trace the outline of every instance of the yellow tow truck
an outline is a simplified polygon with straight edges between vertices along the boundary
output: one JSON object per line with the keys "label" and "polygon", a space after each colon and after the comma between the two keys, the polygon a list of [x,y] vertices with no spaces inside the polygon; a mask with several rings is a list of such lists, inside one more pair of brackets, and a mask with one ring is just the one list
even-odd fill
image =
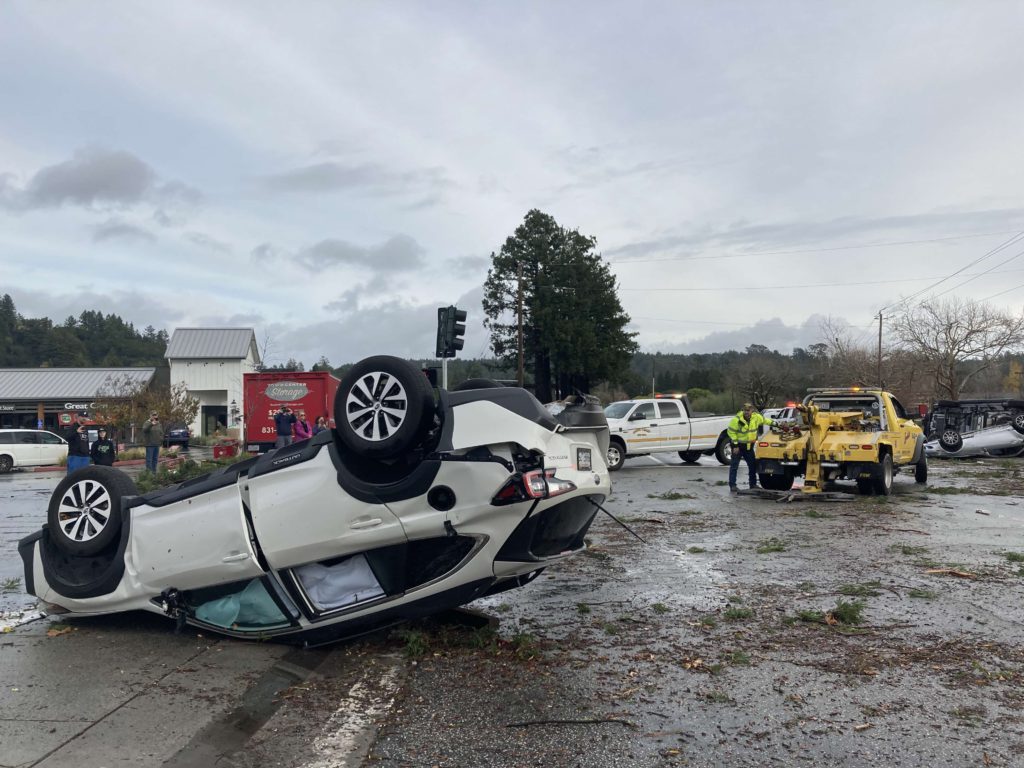
{"label": "yellow tow truck", "polygon": [[802,492],[806,494],[821,493],[826,484],[838,480],[854,480],[861,494],[875,493],[886,495],[891,493],[894,475],[901,469],[913,467],[916,483],[927,482],[927,466],[922,429],[907,414],[906,410],[893,395],[880,389],[850,387],[812,389],[798,408],[799,416],[794,423],[776,423],[756,441],[755,454],[760,484],[767,490],[789,491],[798,475],[804,478]]}

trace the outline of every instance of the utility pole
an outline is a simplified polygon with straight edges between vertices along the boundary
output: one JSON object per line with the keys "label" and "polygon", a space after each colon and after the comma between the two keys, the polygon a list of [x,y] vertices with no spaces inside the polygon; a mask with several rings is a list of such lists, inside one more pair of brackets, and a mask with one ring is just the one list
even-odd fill
{"label": "utility pole", "polygon": [[877,379],[879,388],[883,388],[882,375],[882,322],[883,316],[881,310],[878,314],[878,319],[879,323],[878,330],[877,364]]}
{"label": "utility pole", "polygon": [[518,323],[518,387],[524,387],[524,355],[523,332],[523,267],[522,262],[517,262],[518,289],[517,305]]}

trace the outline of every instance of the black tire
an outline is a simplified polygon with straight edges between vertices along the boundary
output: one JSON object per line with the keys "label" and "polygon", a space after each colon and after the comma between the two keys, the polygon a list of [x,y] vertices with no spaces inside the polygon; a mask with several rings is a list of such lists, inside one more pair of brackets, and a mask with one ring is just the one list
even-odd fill
{"label": "black tire", "polygon": [[732,453],[731,442],[726,434],[722,434],[719,438],[714,451],[715,457],[720,464],[725,465],[730,465]]}
{"label": "black tire", "polygon": [[698,464],[700,457],[704,454],[700,451],[681,451],[677,453],[683,461],[689,464]]}
{"label": "black tire", "polygon": [[113,542],[119,534],[122,520],[121,503],[123,498],[137,494],[136,486],[128,475],[111,467],[93,465],[81,468],[64,478],[58,485],[51,496],[47,518],[50,537],[59,550],[71,555],[88,556],[97,554]]}
{"label": "black tire", "polygon": [[0,474],[4,474],[11,471],[13,467],[13,458],[8,455],[0,455]]}
{"label": "black tire", "polygon": [[762,487],[769,490],[786,491],[791,489],[794,482],[794,475],[788,471],[781,475],[771,475],[763,474],[759,475],[759,481]]}
{"label": "black tire", "polygon": [[918,484],[926,484],[928,475],[927,458],[922,454],[921,458],[915,466],[915,482]]}
{"label": "black tire", "polygon": [[880,477],[872,479],[872,488],[876,494],[886,496],[891,495],[893,482],[894,471],[892,458],[891,454],[887,453],[882,456],[880,464]]}
{"label": "black tire", "polygon": [[961,436],[955,429],[950,428],[943,431],[939,439],[939,444],[942,449],[950,453],[954,453],[960,450],[963,446],[963,440]]}
{"label": "black tire", "polygon": [[608,465],[609,471],[618,471],[624,464],[626,457],[626,450],[624,444],[618,440],[612,439],[609,443],[606,459]]}
{"label": "black tire", "polygon": [[1013,429],[1019,433],[1024,434],[1024,412],[1018,412],[1013,414],[1011,425]]}
{"label": "black tire", "polygon": [[407,361],[396,357],[382,355],[364,359],[354,365],[345,375],[340,383],[334,399],[335,433],[343,445],[358,455],[375,459],[387,459],[399,456],[423,440],[433,420],[434,400],[430,383],[419,368]]}
{"label": "black tire", "polygon": [[461,383],[454,388],[453,391],[460,391],[503,387],[503,385],[493,379],[475,378],[471,378]]}

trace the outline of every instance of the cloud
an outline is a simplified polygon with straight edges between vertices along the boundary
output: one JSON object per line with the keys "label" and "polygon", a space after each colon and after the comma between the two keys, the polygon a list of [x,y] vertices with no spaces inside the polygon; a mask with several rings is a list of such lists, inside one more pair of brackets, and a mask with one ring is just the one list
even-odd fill
{"label": "cloud", "polygon": [[28,210],[61,207],[67,205],[92,209],[129,208],[144,202],[162,202],[172,205],[195,205],[201,198],[199,191],[178,181],[162,182],[154,169],[133,154],[125,151],[96,148],[78,150],[70,160],[41,168],[21,188],[16,185],[9,174],[0,179],[0,202],[8,207]]}
{"label": "cloud", "polygon": [[491,266],[491,260],[489,256],[460,256],[448,259],[446,263],[449,268],[454,271],[460,273],[474,272],[479,273],[484,273]]}
{"label": "cloud", "polygon": [[96,227],[93,234],[93,242],[101,242],[113,240],[122,240],[140,242],[155,242],[157,238],[153,234],[138,226],[112,219]]}
{"label": "cloud", "polygon": [[319,193],[339,191],[358,191],[381,195],[394,195],[410,193],[422,194],[425,189],[434,193],[420,200],[432,201],[438,192],[454,185],[441,167],[432,167],[407,171],[394,171],[376,163],[344,164],[333,160],[309,165],[296,169],[262,177],[261,182],[265,188],[275,191],[305,193]]}
{"label": "cloud", "polygon": [[[639,261],[648,256],[671,253],[677,256],[691,255],[715,248],[733,248],[741,250],[765,252],[769,249],[804,249],[808,252],[864,247],[871,244],[867,238],[901,239],[943,240],[942,232],[951,239],[959,233],[976,234],[1024,229],[1024,208],[929,212],[925,214],[879,217],[842,217],[820,221],[797,221],[756,224],[740,221],[719,229],[703,227],[684,233],[663,235],[604,250],[605,257],[620,263]],[[863,242],[846,246],[814,248],[814,244],[842,242],[842,238],[866,238]]]}
{"label": "cloud", "polygon": [[[701,338],[676,344],[658,344],[653,347],[662,352],[687,354],[719,352],[729,350],[744,350],[752,344],[759,344],[779,352],[788,353],[795,347],[805,348],[812,344],[822,341],[822,324],[825,319],[822,315],[814,314],[798,325],[787,325],[779,317],[760,320],[749,326],[732,330],[714,331]],[[843,318],[832,318],[830,322],[841,327],[850,327]]]}
{"label": "cloud", "polygon": [[286,255],[284,251],[271,243],[265,242],[253,248],[250,254],[253,261],[259,263],[265,264],[276,260]]}
{"label": "cloud", "polygon": [[380,272],[408,271],[422,266],[424,250],[416,241],[406,235],[397,235],[376,246],[361,246],[339,239],[325,239],[296,253],[294,257],[298,263],[313,272],[340,266],[360,266]]}
{"label": "cloud", "polygon": [[230,246],[210,236],[200,232],[189,232],[184,234],[185,239],[199,246],[212,251],[220,253],[230,253],[232,250]]}
{"label": "cloud", "polygon": [[[368,307],[356,302],[336,319],[300,327],[277,327],[270,329],[275,355],[283,361],[290,357],[313,363],[323,354],[335,365],[379,354],[390,354],[407,358],[432,358],[435,352],[438,303],[414,303],[393,298],[378,306]],[[454,304],[468,311],[465,347],[461,356],[468,359],[490,356],[489,338],[482,322],[482,286],[459,296]]]}

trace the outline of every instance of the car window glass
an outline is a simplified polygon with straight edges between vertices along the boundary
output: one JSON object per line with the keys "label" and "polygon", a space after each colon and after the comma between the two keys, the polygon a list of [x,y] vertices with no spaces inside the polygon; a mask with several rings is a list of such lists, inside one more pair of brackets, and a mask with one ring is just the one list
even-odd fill
{"label": "car window glass", "polygon": [[631,418],[642,419],[655,419],[655,409],[653,403],[642,403],[637,407],[636,411],[632,414]]}
{"label": "car window glass", "polygon": [[663,401],[658,404],[659,410],[662,418],[680,418],[681,416],[677,402]]}
{"label": "car window glass", "polygon": [[891,397],[891,401],[897,416],[902,419],[907,419],[908,417],[907,413],[904,407],[895,397]]}
{"label": "car window glass", "polygon": [[29,431],[25,431],[17,433],[17,443],[22,444],[39,444],[40,441],[37,433]]}
{"label": "car window glass", "polygon": [[14,434],[9,432],[7,433],[0,433],[0,444],[14,444]]}
{"label": "car window glass", "polygon": [[630,402],[618,402],[608,405],[605,409],[605,414],[607,418],[616,419],[624,418],[634,404]]}
{"label": "car window glass", "polygon": [[49,432],[40,432],[39,436],[41,440],[44,444],[58,444],[62,442],[61,438],[54,434]]}

